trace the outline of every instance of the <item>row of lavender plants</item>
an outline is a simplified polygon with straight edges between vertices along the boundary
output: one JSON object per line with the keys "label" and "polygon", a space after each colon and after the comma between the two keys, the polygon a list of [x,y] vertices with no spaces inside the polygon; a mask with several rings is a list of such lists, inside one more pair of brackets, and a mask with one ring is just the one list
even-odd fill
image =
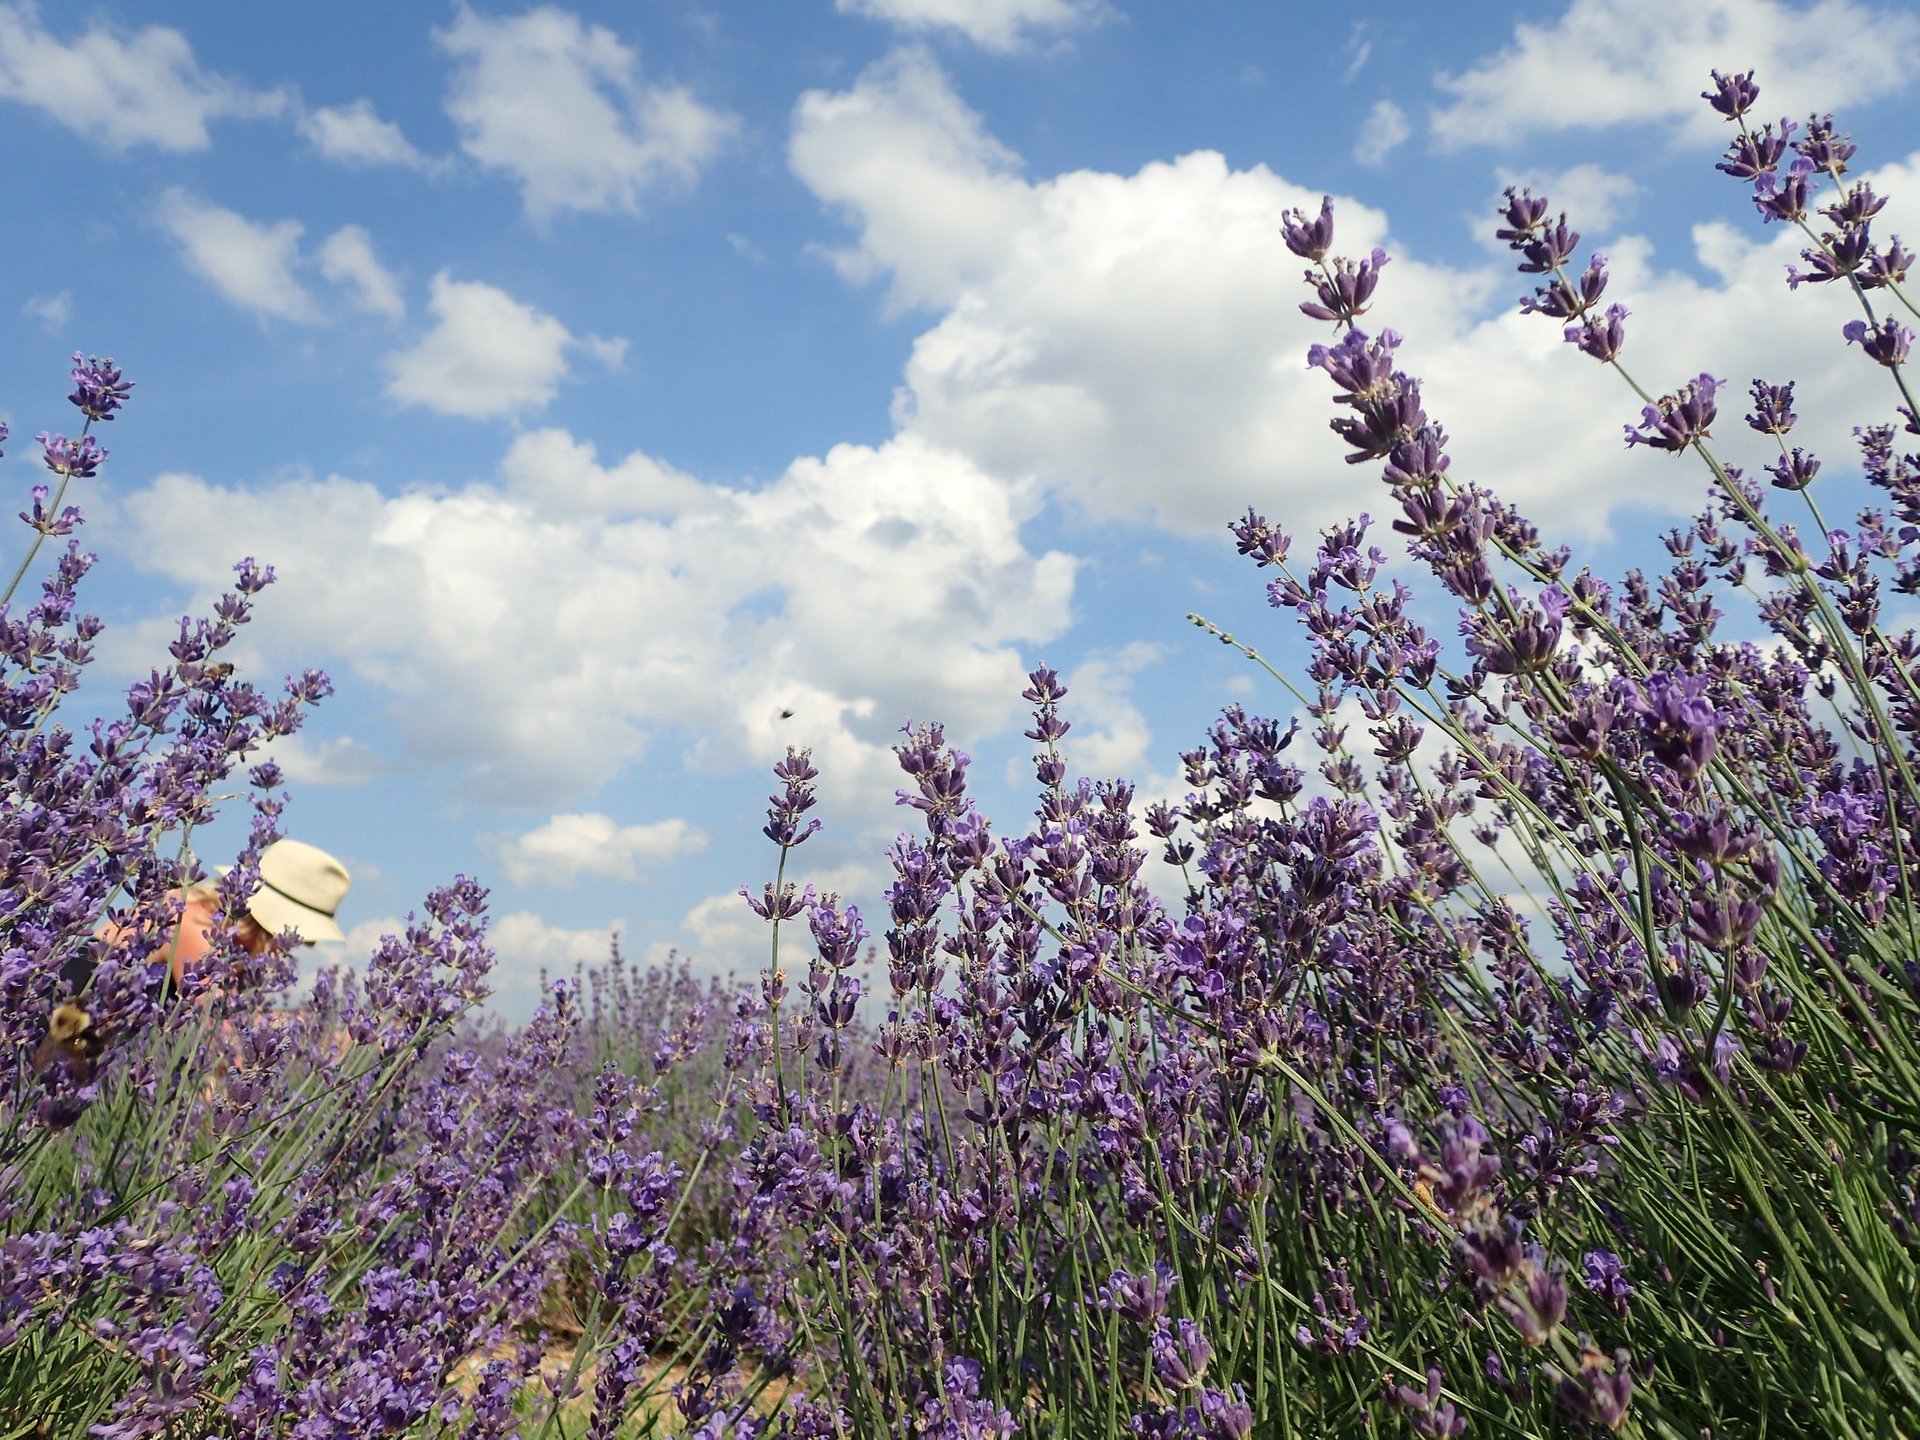
{"label": "row of lavender plants", "polygon": [[[0,1154],[0,1438],[43,1434],[1209,1437],[1362,1435],[1898,1436],[1920,1434],[1920,750],[1920,638],[1885,621],[1881,592],[1920,593],[1920,414],[1908,382],[1909,254],[1872,234],[1881,205],[1829,118],[1756,125],[1753,76],[1715,74],[1706,99],[1735,129],[1721,168],[1806,245],[1789,281],[1850,294],[1869,504],[1843,529],[1825,519],[1787,377],[1755,377],[1740,407],[1710,374],[1656,396],[1625,363],[1628,313],[1545,198],[1510,191],[1498,230],[1536,289],[1523,304],[1644,404],[1625,440],[1701,477],[1700,513],[1665,534],[1665,569],[1603,581],[1472,478],[1457,475],[1393,330],[1369,331],[1387,255],[1337,256],[1331,206],[1285,224],[1331,342],[1314,348],[1352,464],[1377,469],[1394,531],[1459,617],[1458,646],[1433,633],[1362,519],[1327,530],[1308,556],[1253,510],[1231,529],[1310,649],[1282,721],[1231,707],[1184,759],[1186,798],[1137,808],[1132,785],[1069,776],[1065,690],[1047,668],[1029,677],[1039,806],[1017,836],[998,835],[968,797],[968,758],[929,725],[897,747],[917,825],[895,845],[884,921],[794,880],[820,779],[804,752],[781,761],[767,825],[778,867],[746,900],[770,927],[771,960],[746,990],[614,964],[554,994],[521,1031],[462,1022],[485,986],[484,893],[458,879],[366,968],[284,1006],[285,968],[224,945],[174,1002],[157,956],[192,834],[230,773],[326,690],[310,675],[270,702],[214,661],[271,573],[247,562],[232,595],[85,741],[54,721],[100,627],[74,607],[87,559],[70,541],[34,607],[6,612],[0,864],[0,1008],[14,1056]],[[104,458],[91,434],[127,396],[112,367],[76,362],[85,433],[42,442],[62,492]],[[42,1043],[71,956],[98,959],[83,1005],[100,1045]],[[280,812],[277,773],[257,765],[254,840],[226,884],[239,896]],[[27,516],[35,548],[79,519],[42,491]],[[870,1029],[861,976],[876,953],[889,983]]]}

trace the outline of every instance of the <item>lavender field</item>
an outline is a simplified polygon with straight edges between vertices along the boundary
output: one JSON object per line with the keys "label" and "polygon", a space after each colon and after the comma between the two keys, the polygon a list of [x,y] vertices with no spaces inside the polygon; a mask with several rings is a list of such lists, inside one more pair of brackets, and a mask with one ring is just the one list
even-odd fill
{"label": "lavender field", "polygon": [[[46,481],[24,499],[0,633],[0,1026],[0,1440],[34,1437],[1073,1437],[1639,1436],[1664,1440],[1920,1436],[1920,643],[1920,431],[1910,261],[1835,120],[1773,117],[1754,75],[1712,73],[1701,101],[1724,119],[1726,183],[1752,193],[1755,226],[1797,230],[1804,256],[1773,304],[1849,294],[1856,316],[1829,337],[1852,367],[1853,456],[1801,449],[1793,374],[1642,374],[1628,295],[1550,197],[1516,186],[1487,225],[1518,266],[1528,325],[1561,333],[1555,365],[1614,372],[1632,451],[1692,497],[1658,568],[1608,578],[1450,461],[1446,421],[1422,401],[1419,335],[1396,332],[1393,256],[1344,252],[1336,207],[1294,212],[1272,240],[1272,266],[1301,270],[1332,434],[1312,441],[1350,466],[1352,520],[1301,538],[1254,493],[1226,526],[1280,633],[1306,637],[1305,667],[1269,666],[1270,639],[1190,617],[1261,679],[1181,753],[1186,798],[1162,803],[1075,763],[1076,697],[1049,667],[1029,673],[1032,812],[987,816],[940,723],[909,724],[896,748],[901,823],[883,915],[797,880],[834,774],[799,746],[772,755],[764,867],[740,892],[765,938],[730,981],[622,956],[552,981],[526,1024],[491,1017],[487,888],[454,876],[358,968],[300,982],[287,946],[248,950],[235,923],[176,985],[165,952],[200,864],[189,844],[221,807],[251,812],[251,839],[218,893],[241,916],[265,846],[299,827],[262,745],[295,732],[333,688],[317,670],[276,685],[225,662],[248,625],[272,626],[272,555],[243,560],[216,611],[189,623],[125,698],[87,682],[97,638],[79,496],[113,476],[102,442],[141,424],[141,392],[108,359],[74,357],[69,431],[39,435]],[[1822,468],[1862,470],[1874,501],[1852,515],[1823,510]],[[1549,467],[1552,415],[1513,419]]]}

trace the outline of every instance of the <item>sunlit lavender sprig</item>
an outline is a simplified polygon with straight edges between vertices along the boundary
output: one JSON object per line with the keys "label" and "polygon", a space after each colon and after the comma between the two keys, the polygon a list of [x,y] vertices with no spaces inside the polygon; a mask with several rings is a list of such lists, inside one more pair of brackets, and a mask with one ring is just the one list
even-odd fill
{"label": "sunlit lavender sprig", "polygon": [[757,900],[743,886],[740,892],[756,915],[771,925],[769,962],[762,979],[762,990],[768,1013],[774,1067],[772,1101],[785,1116],[788,1102],[780,1032],[781,1008],[789,992],[787,974],[780,961],[779,944],[781,923],[806,912],[814,902],[813,886],[800,893],[784,876],[790,854],[821,828],[819,818],[802,820],[817,798],[813,782],[819,773],[811,762],[811,751],[789,747],[784,758],[775,765],[775,776],[783,783],[780,793],[769,797],[768,822],[763,832],[780,848],[775,878]]}

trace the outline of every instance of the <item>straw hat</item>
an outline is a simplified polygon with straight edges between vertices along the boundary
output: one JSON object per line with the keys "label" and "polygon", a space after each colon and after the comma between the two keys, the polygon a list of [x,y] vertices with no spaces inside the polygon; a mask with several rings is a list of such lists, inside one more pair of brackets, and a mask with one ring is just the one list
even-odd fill
{"label": "straw hat", "polygon": [[[333,918],[350,887],[350,876],[339,860],[316,846],[285,838],[261,851],[259,866],[260,884],[248,901],[248,912],[271,934],[292,930],[305,942],[343,941],[346,937]],[[226,874],[232,867],[216,867],[219,874]]]}

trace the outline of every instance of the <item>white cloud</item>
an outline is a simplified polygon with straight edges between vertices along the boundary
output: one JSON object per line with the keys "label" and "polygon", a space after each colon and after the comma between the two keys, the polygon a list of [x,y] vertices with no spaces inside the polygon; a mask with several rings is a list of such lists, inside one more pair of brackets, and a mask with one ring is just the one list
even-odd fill
{"label": "white cloud", "polygon": [[289,784],[296,786],[311,785],[332,788],[349,788],[364,785],[388,772],[392,767],[378,752],[364,743],[343,735],[316,742],[300,732],[269,742],[250,764],[269,759],[279,764]]}
{"label": "white cloud", "polygon": [[263,225],[173,187],[162,193],[157,209],[157,221],[180,245],[186,262],[233,304],[258,314],[303,323],[318,321],[320,312],[293,273],[303,226],[293,219]]}
{"label": "white cloud", "polygon": [[664,184],[691,182],[738,127],[735,118],[704,105],[683,87],[641,83],[636,54],[609,29],[548,5],[511,19],[482,16],[461,5],[450,27],[434,32],[436,41],[455,62],[445,109],[458,128],[462,149],[481,164],[507,172],[519,183],[527,212],[539,220],[563,210],[636,210],[642,195]]}
{"label": "white cloud", "polygon": [[286,90],[260,91],[201,69],[186,38],[177,30],[155,24],[133,31],[97,22],[71,42],[62,42],[44,28],[34,3],[0,4],[0,96],[34,106],[72,131],[118,152],[144,145],[175,152],[202,150],[209,146],[208,122],[221,117],[264,118],[283,114],[291,98]]}
{"label": "white cloud", "polygon": [[364,975],[368,960],[386,936],[404,934],[406,920],[398,915],[364,919],[344,928],[345,939],[338,948],[330,945],[325,953],[315,958],[322,965],[344,964]]}
{"label": "white cloud", "polygon": [[1065,746],[1072,773],[1096,779],[1135,778],[1145,774],[1151,760],[1152,730],[1132,698],[1136,677],[1165,658],[1166,646],[1137,642],[1090,656],[1063,677],[1070,699],[1068,714],[1074,726]]}
{"label": "white cloud", "polygon": [[727,891],[701,899],[683,916],[681,927],[691,942],[685,947],[666,941],[653,942],[643,956],[644,964],[657,967],[683,954],[701,973],[731,976],[736,981],[748,980],[766,967],[769,959],[769,926],[751,911],[738,891]]}
{"label": "white cloud", "polygon": [[[162,193],[156,211],[157,222],[179,243],[184,261],[232,303],[258,315],[308,324],[319,324],[326,318],[295,272],[309,262],[299,246],[306,228],[297,220],[260,223],[174,187]],[[406,311],[396,278],[379,262],[366,229],[349,223],[334,232],[317,248],[312,261],[327,280],[346,288],[355,307],[400,320]]]}
{"label": "white cloud", "polygon": [[39,321],[48,331],[56,334],[66,327],[72,315],[72,298],[70,290],[61,290],[53,295],[33,296],[23,303],[22,313]]}
{"label": "white cloud", "polygon": [[[1328,332],[1298,313],[1300,268],[1277,239],[1281,216],[1294,206],[1317,210],[1321,195],[1258,168],[1235,172],[1213,151],[1150,164],[1131,177],[1085,170],[1028,182],[925,55],[909,51],[871,68],[843,95],[808,95],[796,110],[792,155],[799,176],[825,200],[847,211],[860,239],[847,268],[890,277],[892,294],[944,312],[916,341],[894,409],[901,429],[966,454],[992,474],[1029,477],[1103,519],[1148,521],[1214,534],[1253,498],[1281,504],[1302,526],[1327,517],[1343,503],[1325,480],[1339,471],[1338,450],[1301,439],[1325,433],[1326,386],[1304,370],[1305,349]],[[1452,326],[1454,313],[1475,302],[1474,287],[1402,260],[1391,277]],[[1340,246],[1360,253],[1386,236],[1380,211],[1343,204]]]}
{"label": "white cloud", "polygon": [[629,342],[626,338],[608,338],[590,334],[579,338],[579,346],[594,360],[608,370],[622,369]]}
{"label": "white cloud", "polygon": [[601,813],[560,813],[532,831],[498,839],[495,847],[509,880],[521,887],[548,884],[570,888],[584,875],[631,883],[639,880],[644,872],[677,857],[705,850],[709,842],[705,832],[678,818],[646,824],[623,826]]}
{"label": "white cloud", "polygon": [[[701,483],[642,455],[603,467],[591,446],[553,430],[517,439],[494,482],[389,496],[368,483],[338,477],[224,485],[172,474],[125,498],[136,561],[208,597],[223,587],[232,554],[255,553],[277,565],[272,626],[251,630],[246,643],[275,647],[254,662],[317,664],[386,693],[411,759],[449,767],[467,792],[488,800],[563,808],[624,771],[663,732],[693,737],[685,763],[712,771],[769,763],[790,744],[810,746],[846,804],[890,807],[897,771],[889,747],[905,714],[940,716],[958,739],[998,729],[1016,713],[1025,666],[1020,647],[1057,637],[1066,624],[1075,563],[1062,553],[1032,554],[1019,536],[1037,501],[1028,489],[993,479],[963,457],[911,437],[800,460],[754,492]],[[221,515],[222,546],[199,541],[207,514]]]}
{"label": "white cloud", "polygon": [[956,289],[1003,259],[1007,238],[1032,218],[1035,198],[1018,175],[1019,158],[986,133],[979,116],[956,95],[939,67],[923,50],[908,47],[867,69],[849,92],[808,91],[796,105],[789,154],[793,170],[820,199],[845,211],[861,229],[859,246],[832,254],[843,275],[858,280],[884,269],[892,274],[892,297],[899,306],[950,303]]}
{"label": "white cloud", "polygon": [[434,163],[412,145],[397,124],[379,118],[370,100],[363,97],[343,106],[322,107],[301,113],[295,124],[299,132],[323,158],[346,166],[367,168],[393,166],[424,171]]}
{"label": "white cloud", "polygon": [[578,969],[605,966],[610,958],[614,935],[625,927],[624,919],[615,919],[601,927],[566,928],[551,924],[538,914],[522,911],[493,918],[488,937],[497,958],[491,978],[496,1007],[520,1013],[530,1013],[548,993],[540,984],[543,971],[549,988],[554,980],[572,978]]}
{"label": "white cloud", "polygon": [[[1612,232],[1620,221],[1631,214],[1642,187],[1630,177],[1588,162],[1560,171],[1498,169],[1498,188],[1530,188],[1534,194],[1548,196],[1556,212],[1566,212],[1570,224],[1590,237]],[[1499,209],[1497,192],[1475,218],[1478,234],[1505,255],[1505,243],[1495,240],[1485,218]]]}
{"label": "white cloud", "polygon": [[1361,20],[1353,22],[1345,50],[1347,61],[1341,77],[1342,84],[1351,83],[1365,67],[1370,59],[1373,48],[1371,33],[1375,22]]}
{"label": "white cloud", "polygon": [[836,10],[879,20],[906,31],[941,31],[959,35],[986,49],[999,52],[1018,50],[1040,33],[1063,32],[1099,20],[1110,13],[1103,0],[836,0]]}
{"label": "white cloud", "polygon": [[345,286],[357,308],[397,320],[404,317],[405,307],[396,278],[380,262],[374,252],[370,235],[363,227],[349,224],[334,232],[320,247],[317,257],[322,275],[330,281]]}
{"label": "white cloud", "polygon": [[1724,142],[1731,129],[1699,96],[1713,70],[1757,70],[1763,117],[1799,116],[1832,106],[1837,95],[1867,101],[1908,88],[1920,56],[1920,17],[1903,7],[1879,8],[1849,0],[1794,6],[1775,0],[1702,0],[1681,6],[1658,0],[1575,0],[1550,24],[1517,23],[1512,44],[1457,75],[1441,73],[1435,83],[1454,98],[1433,114],[1434,138],[1447,149],[1480,143],[1507,144],[1544,132],[1634,123],[1675,125],[1691,141]]}
{"label": "white cloud", "polygon": [[[568,352],[581,344],[558,320],[492,286],[479,282],[454,281],[443,271],[432,280],[429,306],[436,324],[412,347],[385,357],[389,398],[443,414],[478,419],[516,415],[545,406],[569,373]],[[598,359],[606,360],[609,342],[597,340],[589,349]]]}
{"label": "white cloud", "polygon": [[1404,111],[1391,100],[1381,99],[1369,110],[1353,149],[1353,156],[1357,163],[1369,167],[1380,167],[1391,152],[1405,142],[1411,133],[1410,124]]}
{"label": "white cloud", "polygon": [[543,429],[518,436],[501,461],[501,474],[509,492],[547,515],[568,520],[628,515],[668,520],[683,515],[722,514],[730,492],[703,485],[700,481],[641,452],[634,452],[612,468],[599,464],[595,447],[558,429]]}
{"label": "white cloud", "polygon": [[[1301,267],[1276,234],[1288,208],[1318,211],[1320,195],[1260,167],[1235,171],[1211,151],[1147,165],[1132,176],[1081,170],[1034,181],[1020,175],[928,59],[890,58],[838,95],[809,95],[797,109],[792,150],[801,179],[848,218],[857,240],[854,263],[940,313],[915,343],[893,411],[901,432],[966,456],[989,474],[1020,478],[1104,521],[1153,523],[1213,536],[1249,503],[1305,540],[1330,519],[1385,504],[1366,467],[1343,466],[1326,376],[1305,367],[1305,350],[1329,331],[1299,314]],[[1384,212],[1337,196],[1336,253],[1356,256],[1385,243],[1393,255],[1365,325],[1408,335],[1401,364],[1424,379],[1429,410],[1452,434],[1456,473],[1489,484],[1572,540],[1603,535],[1621,506],[1664,512],[1696,504],[1699,491],[1647,453],[1625,451],[1620,432],[1641,404],[1609,374],[1562,343],[1558,326],[1513,310],[1527,286],[1506,257],[1467,269],[1431,262],[1391,236]],[[1656,393],[1705,368],[1733,377],[1806,375],[1802,393],[1840,396],[1863,378],[1860,357],[1834,342],[1845,311],[1834,295],[1781,292],[1782,267],[1798,249],[1792,236],[1707,228],[1696,234],[1700,256],[1723,276],[1709,283],[1656,262],[1645,240],[1613,236],[1614,297],[1631,307],[1627,363]],[[1630,198],[1619,179],[1595,168],[1560,176],[1604,211]],[[1847,430],[1836,422],[1826,443],[1842,452]],[[1920,232],[1889,212],[1882,230]]]}

